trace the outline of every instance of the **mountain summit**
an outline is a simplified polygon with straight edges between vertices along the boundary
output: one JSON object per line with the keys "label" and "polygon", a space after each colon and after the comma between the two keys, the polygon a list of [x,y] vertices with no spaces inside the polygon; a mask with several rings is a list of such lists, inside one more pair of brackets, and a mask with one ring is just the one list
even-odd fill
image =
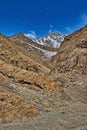
{"label": "mountain summit", "polygon": [[[26,49],[33,51],[35,54],[35,50],[36,51],[38,55],[38,52],[40,57],[42,55],[48,58],[52,57],[52,56],[56,55],[57,51],[56,53],[56,48],[54,48],[51,44],[51,42],[48,47],[48,43],[46,44],[40,44],[39,45],[38,40],[33,41],[27,37],[22,33],[17,33],[19,34],[16,34],[10,37],[11,40],[15,41],[15,42],[18,46],[20,44],[22,46],[27,46]],[[55,38],[56,40],[56,37]],[[53,43],[54,45],[54,42]]]}
{"label": "mountain summit", "polygon": [[37,43],[42,45],[54,48],[59,48],[61,43],[64,39],[65,36],[66,35],[62,34],[55,32],[51,32],[53,33],[49,33],[48,35],[41,37],[37,39],[36,40]]}

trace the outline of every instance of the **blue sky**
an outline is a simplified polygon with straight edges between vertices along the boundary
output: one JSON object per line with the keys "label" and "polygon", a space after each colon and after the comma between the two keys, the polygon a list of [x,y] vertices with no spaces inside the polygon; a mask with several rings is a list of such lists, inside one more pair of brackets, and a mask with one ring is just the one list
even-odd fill
{"label": "blue sky", "polygon": [[0,32],[6,34],[4,35],[9,35],[14,34],[19,32],[23,32],[27,34],[32,36],[32,35],[36,36],[37,35],[39,36],[44,35],[51,31],[59,31],[59,32],[67,34],[72,32],[83,26],[87,23],[87,0],[30,0],[3,0],[1,1],[0,2]]}

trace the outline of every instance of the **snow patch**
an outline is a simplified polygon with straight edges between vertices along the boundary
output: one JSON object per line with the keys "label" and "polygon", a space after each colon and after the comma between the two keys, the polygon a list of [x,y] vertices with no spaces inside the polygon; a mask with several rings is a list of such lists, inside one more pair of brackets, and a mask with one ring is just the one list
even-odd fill
{"label": "snow patch", "polygon": [[47,57],[51,57],[57,54],[57,52],[48,51],[40,48],[36,47],[35,46],[28,43],[25,43],[28,45],[40,51]]}

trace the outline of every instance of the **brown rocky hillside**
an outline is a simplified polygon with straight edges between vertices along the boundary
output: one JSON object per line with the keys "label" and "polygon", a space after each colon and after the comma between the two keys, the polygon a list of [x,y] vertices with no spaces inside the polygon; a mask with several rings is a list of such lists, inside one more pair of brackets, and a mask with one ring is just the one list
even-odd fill
{"label": "brown rocky hillside", "polygon": [[54,67],[53,71],[56,72],[70,72],[72,71],[79,74],[87,74],[87,26],[85,26],[85,27],[77,31],[70,35],[65,37],[65,39],[62,43],[60,49],[59,47],[57,55],[53,57],[52,61],[53,61],[55,67]]}
{"label": "brown rocky hillside", "polygon": [[52,70],[51,69],[51,74],[54,78],[55,82],[56,82],[60,83],[63,87],[63,91],[70,97],[75,100],[79,100],[79,101],[87,103],[86,101],[87,101],[87,68],[87,26],[85,26],[85,27],[65,37],[65,39],[62,43],[60,49],[59,47],[57,55],[52,58],[52,62],[54,66]]}
{"label": "brown rocky hillside", "polygon": [[25,119],[38,114],[40,110],[40,109],[35,103],[34,99],[38,100],[40,99],[36,99],[41,97],[42,93],[50,91],[51,92],[55,92],[55,90],[59,89],[59,86],[52,80],[51,79],[47,74],[49,73],[50,69],[46,67],[48,66],[43,64],[46,64],[41,60],[39,55],[35,55],[36,52],[32,53],[32,54],[25,49],[25,47],[15,44],[15,42],[11,40],[7,37],[1,34],[0,35],[0,122],[8,122],[13,121],[17,119]]}

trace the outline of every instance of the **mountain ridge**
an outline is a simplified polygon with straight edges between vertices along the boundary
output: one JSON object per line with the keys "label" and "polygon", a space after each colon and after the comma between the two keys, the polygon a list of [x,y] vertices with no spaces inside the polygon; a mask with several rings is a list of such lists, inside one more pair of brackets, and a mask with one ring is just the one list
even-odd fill
{"label": "mountain ridge", "polygon": [[77,71],[75,72],[80,73],[87,74],[86,63],[86,57],[87,49],[86,51],[87,39],[87,25],[83,28],[82,28],[67,36],[65,38],[57,52],[57,56],[56,54],[53,58],[53,61],[56,62],[56,66],[57,70],[59,67],[59,71],[62,72]]}
{"label": "mountain ridge", "polygon": [[[27,49],[28,47],[30,50],[34,50],[33,49],[38,51],[39,52],[43,54],[44,56],[49,58],[56,54],[57,53],[56,50],[58,49],[51,46],[47,46],[38,44],[36,41],[33,41],[25,36],[23,33],[18,33],[18,34],[11,36],[10,39],[11,39],[17,43],[19,44],[20,43],[22,45],[27,45]],[[32,48],[32,49],[31,49],[31,48]]]}
{"label": "mountain ridge", "polygon": [[64,39],[65,35],[57,32],[52,32],[44,36],[40,37],[35,40],[37,43],[42,45],[47,46],[54,48],[59,48],[61,43]]}

